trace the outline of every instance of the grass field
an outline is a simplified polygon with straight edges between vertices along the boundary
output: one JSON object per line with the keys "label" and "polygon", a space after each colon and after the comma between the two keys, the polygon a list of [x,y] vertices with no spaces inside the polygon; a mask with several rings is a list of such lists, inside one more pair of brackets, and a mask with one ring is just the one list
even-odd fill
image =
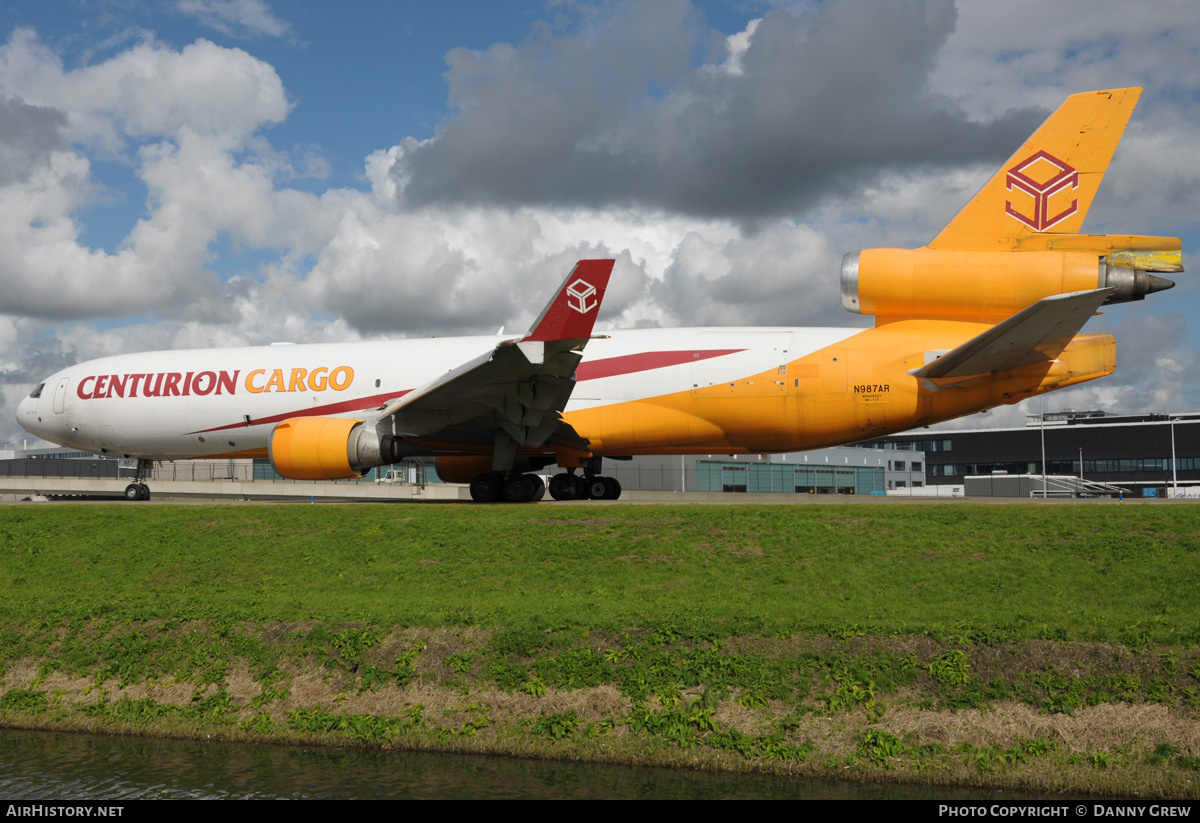
{"label": "grass field", "polygon": [[1200,778],[1199,507],[1176,505],[916,505],[692,506],[217,506],[25,505],[0,507],[0,723],[254,738],[444,748],[863,777],[1193,796]]}
{"label": "grass field", "polygon": [[769,506],[487,507],[421,506],[16,506],[0,509],[0,574],[7,592],[0,603],[0,621],[33,618],[64,623],[101,616],[121,620],[183,619],[359,621],[386,625],[499,626],[532,619],[553,626],[622,629],[671,621],[701,624],[718,633],[863,633],[947,636],[978,631],[1013,639],[1038,638],[1191,644],[1200,638],[1200,526],[1200,507],[1027,505]]}

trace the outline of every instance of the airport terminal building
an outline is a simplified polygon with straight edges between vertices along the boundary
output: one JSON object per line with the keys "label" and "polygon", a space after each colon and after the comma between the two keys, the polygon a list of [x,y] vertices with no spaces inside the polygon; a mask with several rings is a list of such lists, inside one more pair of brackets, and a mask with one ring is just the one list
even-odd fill
{"label": "airport terminal building", "polygon": [[922,489],[925,485],[924,456],[918,452],[892,449],[889,453],[849,446],[787,454],[760,455],[640,456],[628,461],[605,461],[604,473],[617,479],[625,489],[655,491],[693,491],[739,493],[835,494],[884,494],[893,489]]}
{"label": "airport terminal building", "polygon": [[863,445],[882,450],[917,450],[925,453],[925,472],[929,486],[963,486],[967,477],[987,475],[1040,475],[1044,472],[1052,476],[1074,477],[1119,488],[1139,497],[1175,496],[1171,493],[1178,487],[1180,497],[1200,495],[1200,414],[1155,414],[1124,416],[1094,411],[1063,411],[1032,417],[1027,425],[1020,428],[923,430],[876,439]]}

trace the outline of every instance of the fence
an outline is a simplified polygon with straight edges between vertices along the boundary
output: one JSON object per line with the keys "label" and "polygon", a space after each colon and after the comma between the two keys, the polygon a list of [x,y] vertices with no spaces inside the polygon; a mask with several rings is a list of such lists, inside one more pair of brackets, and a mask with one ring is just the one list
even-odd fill
{"label": "fence", "polygon": [[24,458],[0,461],[0,477],[43,478],[118,478],[118,466],[116,460],[98,459],[93,460],[83,459],[61,459],[55,458],[45,459]]}
{"label": "fence", "polygon": [[[170,481],[207,482],[230,481],[264,483],[297,483],[278,475],[269,464],[258,463],[242,459],[213,461],[166,461],[154,463],[150,473],[146,478],[147,482]],[[110,479],[133,479],[134,469],[119,468],[117,460],[105,458],[87,459],[27,458],[0,461],[0,477],[59,479],[89,478]],[[390,477],[384,482],[424,486],[428,482],[438,482],[432,466],[422,461],[407,461],[393,466],[373,470],[363,478],[325,482],[346,483],[375,482],[390,472]]]}

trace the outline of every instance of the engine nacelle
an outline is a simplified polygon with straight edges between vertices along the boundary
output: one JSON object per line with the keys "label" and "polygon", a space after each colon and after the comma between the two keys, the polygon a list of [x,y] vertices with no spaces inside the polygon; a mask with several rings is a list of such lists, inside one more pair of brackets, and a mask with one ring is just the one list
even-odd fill
{"label": "engine nacelle", "polygon": [[478,475],[492,472],[493,460],[491,455],[485,456],[442,456],[437,458],[437,474],[444,482],[468,484]]}
{"label": "engine nacelle", "polygon": [[322,480],[360,477],[363,473],[352,463],[349,442],[353,429],[362,427],[362,420],[331,417],[305,417],[285,420],[276,426],[269,439],[268,450],[272,464],[278,473],[290,479],[303,480]]}
{"label": "engine nacelle", "polygon": [[270,436],[268,447],[270,459],[276,471],[289,479],[306,480],[346,479],[360,477],[373,467],[393,464],[414,451],[401,438],[380,434],[373,423],[369,425],[360,420],[348,418],[314,416],[288,419],[277,425]]}
{"label": "engine nacelle", "polygon": [[1102,288],[1116,289],[1106,302],[1112,303],[1143,299],[1146,294],[1172,287],[1173,282],[1129,267],[1112,264],[1097,251],[1046,250],[999,251],[926,249],[869,249],[847,254],[842,261],[841,284],[843,306],[849,311],[866,315],[944,318],[997,319],[1008,317],[1044,298],[1058,294]]}

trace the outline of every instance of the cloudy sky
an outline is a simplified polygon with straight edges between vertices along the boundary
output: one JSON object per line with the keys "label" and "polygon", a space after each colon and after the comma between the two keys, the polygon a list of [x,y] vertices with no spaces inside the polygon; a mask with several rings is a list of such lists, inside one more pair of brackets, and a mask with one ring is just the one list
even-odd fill
{"label": "cloudy sky", "polygon": [[[1072,92],[1135,85],[1147,88],[1083,230],[1182,236],[1187,269],[1197,269],[1200,215],[1200,3],[1174,2],[1067,1],[727,2],[322,2],[246,0],[49,0],[39,3],[0,1],[0,402],[0,445],[25,441],[11,415],[20,397],[57,368],[94,357],[141,350],[435,335],[524,329],[573,260],[589,255],[619,258],[600,326],[755,325],[866,325],[840,308],[837,271],[844,252],[874,246],[918,247],[928,241],[1061,100]],[[1199,291],[1186,273],[1174,291],[1106,311],[1086,328],[1118,336],[1118,374],[1050,397],[1049,408],[1200,412]],[[961,424],[1020,424],[1025,407],[966,418]]]}

